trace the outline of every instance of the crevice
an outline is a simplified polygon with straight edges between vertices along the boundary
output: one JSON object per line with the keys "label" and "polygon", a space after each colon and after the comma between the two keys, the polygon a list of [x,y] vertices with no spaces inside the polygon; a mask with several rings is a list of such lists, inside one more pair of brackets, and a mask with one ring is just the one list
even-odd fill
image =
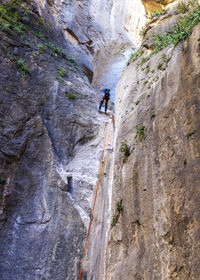
{"label": "crevice", "polygon": [[43,124],[46,131],[49,137],[49,141],[50,140],[53,151],[58,160],[60,160],[59,157],[56,147],[53,142],[53,139],[50,133],[50,132],[47,127],[45,123],[45,121],[43,118]]}
{"label": "crevice", "polygon": [[40,225],[49,223],[51,220],[51,216],[49,219],[42,221],[29,221],[19,222],[17,219],[17,217],[15,220],[18,225],[29,225],[36,224]]}
{"label": "crevice", "polygon": [[87,77],[90,83],[92,83],[94,73],[92,73],[94,72],[90,70],[86,65],[82,64],[83,71],[84,73]]}
{"label": "crevice", "polygon": [[67,177],[68,185],[67,191],[72,194],[74,190],[73,187],[73,180],[72,176],[69,176]]}
{"label": "crevice", "polygon": [[66,31],[66,32],[70,34],[73,38],[75,40],[79,43],[80,43],[79,39],[71,29],[68,28],[64,30]]}

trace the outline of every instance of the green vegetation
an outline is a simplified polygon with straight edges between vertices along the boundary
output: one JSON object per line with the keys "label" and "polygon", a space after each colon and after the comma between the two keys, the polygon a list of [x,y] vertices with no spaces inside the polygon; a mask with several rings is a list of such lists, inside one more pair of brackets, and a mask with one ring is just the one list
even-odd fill
{"label": "green vegetation", "polygon": [[165,0],[157,0],[156,2],[160,4],[165,5],[166,4]]}
{"label": "green vegetation", "polygon": [[54,46],[51,54],[53,57],[61,56],[62,58],[66,58],[66,55],[63,49],[57,46]]}
{"label": "green vegetation", "polygon": [[187,3],[193,7],[193,8],[198,7],[199,3],[198,0],[192,0]]}
{"label": "green vegetation", "polygon": [[75,58],[73,56],[69,56],[68,58],[67,56],[67,60],[72,63],[76,65],[77,64]]}
{"label": "green vegetation", "polygon": [[178,14],[179,13],[185,13],[189,11],[189,4],[186,3],[182,1],[180,2],[179,2],[177,6],[176,6]]}
{"label": "green vegetation", "polygon": [[64,67],[59,67],[58,69],[58,73],[62,78],[66,77],[67,74],[66,69],[62,68]]}
{"label": "green vegetation", "polygon": [[130,150],[126,143],[126,141],[122,141],[121,144],[120,150],[119,151],[124,154],[123,158],[123,162],[125,163],[127,159],[130,155]]}
{"label": "green vegetation", "polygon": [[169,57],[165,54],[164,53],[161,57],[163,62],[168,63],[171,59],[171,57]]}
{"label": "green vegetation", "polygon": [[140,126],[136,128],[136,135],[138,139],[142,140],[143,136],[144,138],[145,132],[145,126],[144,125],[140,125]]}
{"label": "green vegetation", "polygon": [[172,30],[162,35],[158,34],[159,35],[154,36],[154,45],[155,45],[153,53],[157,53],[166,47],[170,44],[172,44],[175,46],[180,42],[185,40],[191,33],[192,28],[200,21],[200,4],[197,4],[192,11],[189,11],[187,15],[179,19],[178,21]]}
{"label": "green vegetation", "polygon": [[47,48],[53,49],[52,48],[54,47],[53,43],[49,42],[46,42],[45,44]]}
{"label": "green vegetation", "polygon": [[155,113],[154,115],[153,113],[150,118],[152,119],[156,117]]}
{"label": "green vegetation", "polygon": [[72,67],[72,63],[68,61],[67,60],[66,64],[71,67]]}
{"label": "green vegetation", "polygon": [[46,50],[46,46],[41,44],[37,44],[37,48],[39,49],[40,53],[44,53]]}
{"label": "green vegetation", "polygon": [[23,37],[23,35],[24,31],[28,30],[28,27],[23,23],[27,23],[27,10],[25,7],[21,6],[22,1],[16,0],[12,0],[1,4],[0,5],[0,29],[5,32],[6,31],[9,29],[11,29],[15,32],[22,37]]}
{"label": "green vegetation", "polygon": [[30,21],[29,17],[25,15],[26,16],[22,16],[21,21],[26,24],[30,22]]}
{"label": "green vegetation", "polygon": [[139,100],[134,103],[137,105],[140,103],[140,100]]}
{"label": "green vegetation", "polygon": [[139,58],[140,57],[144,54],[144,48],[142,45],[139,50],[136,52],[132,54],[131,55],[127,64],[127,66],[135,59]]}
{"label": "green vegetation", "polygon": [[162,65],[164,64],[160,63],[157,65],[157,69],[160,70],[162,70]]}
{"label": "green vegetation", "polygon": [[146,76],[150,71],[150,69],[149,64],[146,68],[146,72],[145,70]]}
{"label": "green vegetation", "polygon": [[71,92],[66,92],[66,94],[69,100],[73,100],[77,99],[77,95]]}
{"label": "green vegetation", "polygon": [[35,37],[38,37],[40,40],[45,41],[45,37],[44,34],[40,33],[33,33],[37,36]]}
{"label": "green vegetation", "polygon": [[2,185],[6,183],[6,181],[4,177],[0,177],[0,184]]}
{"label": "green vegetation", "polygon": [[10,23],[8,22],[2,21],[2,18],[0,21],[0,29],[3,31],[7,31],[10,27]]}
{"label": "green vegetation", "polygon": [[140,36],[143,38],[145,36],[147,29],[147,27],[145,26],[143,26],[140,31]]}
{"label": "green vegetation", "polygon": [[146,56],[148,57],[143,57],[140,62],[137,63],[138,66],[141,66],[145,63],[150,59],[150,56]]}
{"label": "green vegetation", "polygon": [[18,35],[22,36],[24,32],[25,29],[23,24],[21,23],[17,23],[19,24],[15,24],[12,29],[14,30],[12,31],[15,31]]}
{"label": "green vegetation", "polygon": [[156,11],[151,15],[151,19],[155,17],[159,17],[167,13],[165,12],[167,11]]}
{"label": "green vegetation", "polygon": [[121,199],[117,201],[116,206],[116,212],[117,212],[112,218],[111,226],[114,227],[117,223],[118,222],[120,213],[123,211],[123,208],[122,204],[123,200]]}
{"label": "green vegetation", "polygon": [[157,65],[157,69],[160,70],[164,71],[164,69],[165,71],[168,65],[169,60],[170,62],[171,57],[169,57],[165,54],[164,54],[161,56],[162,62],[161,62]]}
{"label": "green vegetation", "polygon": [[190,130],[192,131],[188,131],[186,134],[187,137],[189,137],[196,133],[196,130]]}
{"label": "green vegetation", "polygon": [[117,201],[116,205],[116,209],[118,212],[119,213],[123,211],[122,201],[124,200],[120,199],[121,200]]}
{"label": "green vegetation", "polygon": [[117,224],[119,217],[119,215],[114,215],[112,218],[111,226],[113,227]]}
{"label": "green vegetation", "polygon": [[20,58],[21,59],[16,60],[16,66],[18,69],[19,70],[25,73],[25,74],[30,73],[29,69],[27,65],[24,60]]}
{"label": "green vegetation", "polygon": [[3,122],[1,122],[1,127],[4,128],[6,127],[6,124]]}

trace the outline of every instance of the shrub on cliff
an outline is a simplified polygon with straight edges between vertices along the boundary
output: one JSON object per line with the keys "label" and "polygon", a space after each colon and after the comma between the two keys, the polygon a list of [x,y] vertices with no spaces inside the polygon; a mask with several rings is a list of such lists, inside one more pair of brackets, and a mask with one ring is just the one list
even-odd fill
{"label": "shrub on cliff", "polygon": [[118,222],[120,213],[123,211],[123,207],[122,204],[123,200],[121,199],[117,201],[116,206],[116,213],[112,218],[111,226],[114,227],[117,223]]}
{"label": "shrub on cliff", "polygon": [[189,4],[186,3],[182,1],[178,3],[177,8],[177,12],[180,13],[185,13],[189,11]]}
{"label": "shrub on cliff", "polygon": [[180,42],[185,40],[191,33],[192,29],[200,20],[200,4],[196,4],[192,10],[193,11],[189,11],[187,15],[183,17],[180,18],[172,30],[162,35],[158,34],[159,35],[154,36],[154,53],[157,53],[172,43],[175,46]]}
{"label": "shrub on cliff", "polygon": [[77,99],[77,95],[71,92],[66,92],[66,96],[67,96],[69,100],[73,100]]}
{"label": "shrub on cliff", "polygon": [[130,155],[130,150],[126,143],[126,141],[122,141],[121,143],[120,152],[124,154],[123,158],[123,162],[125,163],[127,159]]}
{"label": "shrub on cliff", "polygon": [[29,69],[27,65],[24,60],[20,58],[21,59],[16,60],[16,67],[21,71],[25,73],[25,74],[30,73]]}
{"label": "shrub on cliff", "polygon": [[58,70],[59,75],[63,78],[66,77],[67,74],[66,69],[62,68],[64,67],[59,67]]}
{"label": "shrub on cliff", "polygon": [[140,125],[140,126],[136,128],[136,135],[139,140],[142,140],[143,136],[144,138],[145,132],[145,126],[144,125]]}

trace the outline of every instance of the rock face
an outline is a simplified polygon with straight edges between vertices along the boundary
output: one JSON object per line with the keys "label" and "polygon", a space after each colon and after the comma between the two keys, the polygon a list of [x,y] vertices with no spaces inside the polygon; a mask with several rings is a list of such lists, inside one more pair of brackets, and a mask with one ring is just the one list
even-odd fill
{"label": "rock face", "polygon": [[99,172],[101,155],[104,148],[104,135],[107,127],[106,154],[84,265],[83,279],[98,280],[124,279],[167,280],[171,279],[186,280],[199,280],[199,192],[198,188],[199,174],[199,125],[198,121],[199,103],[199,24],[193,28],[190,37],[175,48],[171,45],[152,55],[155,45],[154,34],[164,34],[172,28],[179,16],[173,9],[149,22],[144,32],[143,47],[139,51],[138,60],[129,60],[128,67],[124,71],[117,89],[115,131],[111,117],[97,113],[98,97],[94,89],[105,85],[114,88],[133,46],[138,47],[140,42],[139,31],[145,22],[144,11],[150,14],[172,1],[143,1],[144,7],[140,1],[101,0],[81,1],[36,0],[24,2],[19,6],[16,1],[0,1],[5,6],[0,11],[0,86],[0,251],[0,280],[38,280],[70,280],[78,279],[84,241],[91,211],[94,192]]}
{"label": "rock face", "polygon": [[[115,205],[118,200],[123,199],[123,211],[119,217],[119,222],[111,228],[107,244],[106,267],[105,279],[152,279],[156,280],[183,279],[198,279],[200,274],[198,263],[200,257],[199,244],[200,233],[199,214],[199,181],[200,177],[199,168],[200,153],[199,146],[199,111],[200,107],[199,90],[199,28],[199,24],[192,29],[190,38],[174,47],[171,44],[159,52],[153,54],[149,49],[144,49],[144,54],[129,65],[123,73],[117,89],[116,106],[116,128],[115,137],[112,205],[113,217],[116,212]],[[158,19],[151,26],[145,35],[144,46],[151,32],[157,34],[173,30],[173,25],[168,23],[172,21],[174,13],[169,12],[172,16]],[[123,161],[124,153],[119,151],[124,141],[131,154]]]}
{"label": "rock face", "polygon": [[[1,43],[0,57],[1,61],[1,71],[0,82],[1,86],[0,99],[1,108],[0,119],[0,188],[0,279],[75,279],[79,273],[80,260],[82,255],[83,243],[93,192],[93,188],[97,178],[99,167],[100,150],[102,146],[101,139],[104,128],[103,116],[97,118],[96,107],[96,95],[90,85],[87,75],[82,57],[77,57],[76,49],[71,50],[71,45],[63,40],[61,31],[52,29],[48,22],[38,15],[37,6],[26,4],[20,7],[9,2],[4,8],[9,17],[4,16],[4,29],[0,31]],[[10,20],[14,12],[16,16],[15,23]],[[87,162],[91,155],[91,159],[86,170]],[[15,26],[9,26],[9,21]],[[84,155],[81,150],[86,150]],[[82,149],[85,144],[87,148]]]}
{"label": "rock face", "polygon": [[94,16],[95,19],[101,27],[104,36],[102,41],[94,54],[93,65],[94,72],[93,83],[93,87],[97,88],[101,88],[103,85],[112,89],[112,91],[115,95],[115,89],[116,85],[119,80],[122,71],[125,66],[128,59],[132,51],[132,47],[135,47],[139,45],[140,41],[139,31],[146,21],[144,7],[140,1],[135,1],[127,0],[122,3],[121,1],[93,0],[91,3],[91,12]]}
{"label": "rock face", "polygon": [[158,0],[141,0],[145,8],[146,14],[149,15],[150,15],[157,11],[161,11],[165,6],[173,2],[175,2],[175,0],[160,0],[162,1]]}
{"label": "rock face", "polygon": [[[1,10],[1,48],[0,52],[1,66],[0,82],[1,86],[0,99],[1,106],[0,123],[0,159],[1,163],[0,178],[1,189],[0,194],[0,279],[76,279],[78,275],[83,248],[83,243],[91,209],[94,188],[98,175],[105,128],[105,124],[111,122],[110,118],[96,113],[96,93],[92,88],[90,84],[93,78],[92,60],[107,39],[111,45],[111,38],[120,37],[120,43],[128,40],[125,34],[119,35],[121,28],[119,24],[115,31],[111,30],[109,19],[110,8],[106,20],[109,24],[108,32],[104,28],[105,21],[97,22],[98,14],[92,15],[97,1],[90,2],[90,9],[87,1],[25,1],[20,5],[15,1],[0,1],[1,5],[7,3]],[[119,14],[123,17],[123,6],[120,5]],[[115,3],[105,3],[112,8]],[[100,57],[106,59],[106,53]]]}

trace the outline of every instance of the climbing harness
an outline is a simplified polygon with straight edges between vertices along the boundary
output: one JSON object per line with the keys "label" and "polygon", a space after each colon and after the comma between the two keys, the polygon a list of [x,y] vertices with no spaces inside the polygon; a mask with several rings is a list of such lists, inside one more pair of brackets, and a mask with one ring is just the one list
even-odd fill
{"label": "climbing harness", "polygon": [[82,258],[81,262],[81,266],[80,271],[79,280],[81,280],[82,271],[83,263],[85,255],[86,248],[89,235],[89,233],[92,222],[94,211],[97,195],[100,182],[102,176],[104,161],[106,147],[107,141],[107,125],[105,129],[104,144],[104,148],[102,154],[100,169],[99,174],[98,180],[96,184],[96,188],[92,211],[88,228],[85,243]]}

